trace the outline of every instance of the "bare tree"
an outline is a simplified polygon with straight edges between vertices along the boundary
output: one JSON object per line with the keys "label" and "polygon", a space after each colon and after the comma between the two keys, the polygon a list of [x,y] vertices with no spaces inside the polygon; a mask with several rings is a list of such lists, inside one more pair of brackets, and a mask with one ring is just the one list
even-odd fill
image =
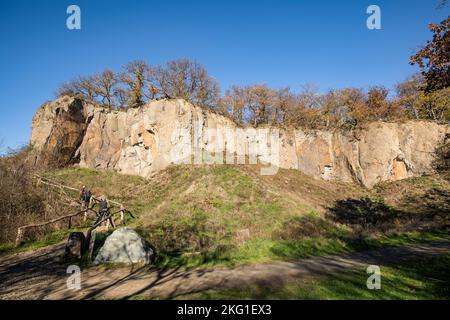
{"label": "bare tree", "polygon": [[128,107],[138,107],[144,104],[146,95],[147,84],[149,79],[149,75],[151,71],[151,67],[143,61],[139,60],[136,60],[129,63],[124,66],[126,72],[120,73],[120,81],[124,84],[126,89],[121,93],[127,97],[125,102]]}
{"label": "bare tree", "polygon": [[181,98],[201,107],[215,108],[218,101],[219,93],[219,87],[216,81],[210,77],[205,69],[197,62],[185,59],[169,61],[164,67],[158,67],[153,74],[152,82],[162,96],[172,98]]}
{"label": "bare tree", "polygon": [[69,84],[71,83],[64,82],[57,88],[56,93],[55,92],[56,97],[71,96],[75,96],[76,92],[75,94],[74,88]]}
{"label": "bare tree", "polygon": [[83,77],[85,76],[81,76],[71,82],[71,85],[74,89],[75,93],[91,101],[94,101],[97,96],[98,88],[97,90],[95,77],[91,76]]}
{"label": "bare tree", "polygon": [[95,77],[96,81],[97,94],[101,97],[101,101],[103,105],[111,109],[117,107],[115,100],[116,85],[118,82],[116,75],[110,70],[108,69],[103,72]]}
{"label": "bare tree", "polygon": [[67,95],[76,96],[92,101],[94,101],[97,95],[97,90],[95,77],[90,76],[86,77],[80,76],[68,83],[63,83],[57,91],[57,96]]}
{"label": "bare tree", "polygon": [[128,103],[129,99],[128,91],[125,88],[121,87],[117,87],[114,92],[114,96],[117,102],[119,110],[121,108],[126,108]]}
{"label": "bare tree", "polygon": [[450,5],[449,4],[448,0],[440,0],[438,5],[437,8],[437,9],[441,9],[446,7]]}
{"label": "bare tree", "polygon": [[422,94],[421,87],[423,87],[423,77],[419,74],[415,74],[404,81],[397,84],[396,85],[397,100],[409,113],[411,117],[415,119],[419,119],[420,115],[420,102]]}
{"label": "bare tree", "polygon": [[281,88],[275,91],[274,93],[273,110],[273,114],[272,123],[284,123],[287,119],[289,112],[294,109],[297,102],[296,96],[291,91],[289,87],[284,87],[286,88]]}

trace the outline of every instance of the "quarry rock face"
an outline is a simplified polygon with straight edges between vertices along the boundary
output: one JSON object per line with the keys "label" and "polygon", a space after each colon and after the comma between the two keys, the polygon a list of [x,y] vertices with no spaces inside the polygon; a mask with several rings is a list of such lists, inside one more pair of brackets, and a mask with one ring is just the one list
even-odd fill
{"label": "quarry rock face", "polygon": [[96,263],[120,263],[131,264],[136,263],[149,264],[154,254],[153,250],[149,247],[141,237],[132,229],[125,227],[116,230],[106,239],[104,244],[100,250],[94,261]]}
{"label": "quarry rock face", "polygon": [[31,145],[36,149],[40,151],[38,155],[40,161],[48,164],[53,162],[57,162],[63,164],[70,163],[75,160],[75,154],[79,146],[83,140],[85,131],[89,123],[90,118],[90,114],[89,110],[94,110],[94,106],[83,103],[82,101],[67,97],[63,97],[52,102],[45,104],[39,108],[34,117],[32,123]]}
{"label": "quarry rock face", "polygon": [[180,99],[165,99],[153,101],[139,108],[129,109],[125,111],[110,110],[67,96],[41,106],[33,120],[31,141],[38,158],[46,159],[59,155],[66,163],[76,163],[81,167],[113,170],[126,174],[140,175],[146,177],[173,164],[224,164],[263,163],[262,174],[276,174],[277,168],[296,169],[308,175],[324,179],[359,183],[370,188],[381,181],[393,181],[433,172],[434,151],[445,139],[450,130],[448,125],[425,121],[410,121],[402,123],[374,122],[357,129],[345,131],[290,129],[240,127],[228,118],[200,108]]}

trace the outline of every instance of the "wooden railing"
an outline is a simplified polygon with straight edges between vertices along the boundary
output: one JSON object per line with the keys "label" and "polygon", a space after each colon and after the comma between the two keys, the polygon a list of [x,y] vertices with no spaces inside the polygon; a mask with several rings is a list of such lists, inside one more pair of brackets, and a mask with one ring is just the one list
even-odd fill
{"label": "wooden railing", "polygon": [[37,224],[31,224],[19,227],[17,231],[17,237],[16,235],[15,245],[16,247],[20,245],[26,229],[28,229],[41,227],[56,223],[60,221],[65,219],[69,219],[68,229],[72,228],[71,227],[72,222],[72,218],[85,213],[90,210],[96,212],[92,209],[89,208],[75,213],[63,216],[41,223]]}
{"label": "wooden railing", "polygon": [[[35,174],[34,176],[39,182],[56,188],[69,190],[78,192],[81,190],[68,186],[67,186],[51,180],[45,177]],[[122,204],[116,201],[108,199],[108,202],[115,205],[119,207],[120,207],[124,206]],[[99,202],[101,200],[97,197],[93,196],[92,197],[95,201]]]}
{"label": "wooden railing", "polygon": [[[15,243],[15,247],[19,246],[22,242],[25,232],[28,229],[41,227],[56,223],[65,219],[68,219],[68,229],[72,228],[72,218],[82,214],[87,214],[88,211],[97,212],[91,207],[87,208],[79,211],[78,212],[55,218],[51,220],[42,223],[25,225],[18,228]],[[108,214],[99,221],[95,223],[89,228],[88,233],[90,233],[103,223],[107,222],[106,226],[108,229],[110,224],[115,229],[115,223],[113,217],[118,214],[120,214],[120,220],[123,224],[126,211],[133,217],[133,215],[126,209],[124,205],[116,201],[112,200],[108,200],[109,203],[115,205],[120,209],[112,213]],[[35,177],[39,182],[55,188],[70,190],[78,192],[79,190],[75,188],[58,183],[47,178],[39,175],[35,175]],[[91,197],[94,201],[98,202],[101,200],[97,197],[93,196]]]}

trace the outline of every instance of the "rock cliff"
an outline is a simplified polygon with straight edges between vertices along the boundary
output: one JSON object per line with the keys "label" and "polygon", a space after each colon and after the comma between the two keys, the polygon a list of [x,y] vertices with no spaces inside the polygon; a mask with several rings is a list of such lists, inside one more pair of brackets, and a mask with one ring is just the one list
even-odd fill
{"label": "rock cliff", "polygon": [[410,121],[403,123],[375,122],[351,131],[326,131],[316,130],[264,128],[241,128],[228,118],[202,109],[179,99],[153,101],[139,108],[122,111],[110,110],[69,97],[63,97],[40,107],[33,118],[31,141],[39,161],[50,161],[55,158],[64,163],[77,163],[82,167],[114,170],[127,174],[147,176],[172,164],[181,163],[199,164],[220,163],[263,163],[262,174],[276,174],[276,168],[297,169],[308,175],[325,179],[359,183],[371,188],[378,182],[398,180],[431,172],[435,150],[444,140],[449,132],[449,126],[425,121]]}

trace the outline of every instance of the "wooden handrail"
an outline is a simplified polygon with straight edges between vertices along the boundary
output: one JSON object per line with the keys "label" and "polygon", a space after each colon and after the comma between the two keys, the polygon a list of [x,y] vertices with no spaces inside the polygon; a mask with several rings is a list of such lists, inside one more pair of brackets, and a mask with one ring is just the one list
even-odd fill
{"label": "wooden handrail", "polygon": [[119,213],[121,213],[125,210],[119,210],[110,214],[109,214],[101,220],[97,222],[91,227],[88,230],[88,232],[90,232],[96,228],[104,222],[110,219],[115,215]]}
{"label": "wooden handrail", "polygon": [[[74,191],[79,192],[80,190],[75,188],[58,183],[47,178],[36,174],[34,176],[39,179],[42,180],[43,183],[57,188],[63,188]],[[124,206],[120,203],[116,201],[108,199],[108,202],[117,206],[121,207]],[[97,197],[93,196],[91,197],[98,202],[101,200]]]}
{"label": "wooden handrail", "polygon": [[[19,227],[17,230],[17,234],[15,242],[15,246],[17,247],[21,244],[24,232],[26,229],[40,227],[48,225],[65,219],[69,219],[69,229],[71,226],[71,219],[83,213],[87,213],[88,211],[92,211],[96,213],[96,211],[91,208],[87,208],[82,210],[75,213],[59,217],[53,219],[42,223],[36,224],[31,224]],[[88,229],[88,233],[89,233],[100,225],[105,221],[110,220],[114,228],[114,223],[112,219],[113,216],[119,213],[122,214],[120,218],[123,223],[124,217],[125,212],[129,212],[132,217],[134,216],[120,203],[109,199],[107,201],[121,208],[117,211],[109,215],[98,222]],[[53,187],[60,188],[64,188],[69,190],[78,191],[78,189],[55,182],[45,177],[35,174],[34,176],[37,178],[43,183]],[[98,202],[101,200],[92,195],[91,198]]]}
{"label": "wooden handrail", "polygon": [[79,215],[88,211],[92,211],[96,212],[93,209],[89,208],[86,209],[72,214],[71,214],[60,217],[55,218],[51,220],[42,223],[36,224],[31,224],[19,227],[17,231],[17,234],[15,242],[16,247],[20,245],[23,236],[24,230],[31,228],[42,227],[65,219],[69,219]]}

